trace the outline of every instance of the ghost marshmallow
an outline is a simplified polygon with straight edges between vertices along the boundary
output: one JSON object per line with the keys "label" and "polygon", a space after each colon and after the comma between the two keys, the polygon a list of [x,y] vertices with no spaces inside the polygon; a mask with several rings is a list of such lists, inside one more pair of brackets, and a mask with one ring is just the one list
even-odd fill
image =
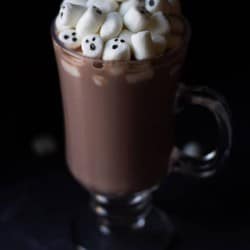
{"label": "ghost marshmallow", "polygon": [[163,0],[145,0],[145,7],[147,10],[148,11],[151,13],[152,13],[163,10],[164,7],[163,6],[166,0],[165,1]]}
{"label": "ghost marshmallow", "polygon": [[64,46],[70,49],[76,49],[80,47],[81,43],[80,39],[77,36],[77,34],[75,30],[71,29],[67,29],[59,33],[58,37],[60,41],[64,44]]}
{"label": "ghost marshmallow", "polygon": [[117,36],[121,32],[123,25],[123,21],[121,15],[117,12],[112,12],[108,14],[104,23],[101,28],[100,32],[100,36],[101,36],[104,41],[105,39],[105,41]]}
{"label": "ghost marshmallow", "polygon": [[146,29],[150,18],[149,15],[149,14],[144,7],[136,7],[132,6],[126,13],[123,18],[125,26],[131,31],[134,32],[138,32]]}
{"label": "ghost marshmallow", "polygon": [[156,55],[159,56],[163,54],[167,47],[167,39],[165,38],[166,37],[161,35],[155,34],[152,35],[152,39],[154,46],[154,50]]}
{"label": "ghost marshmallow", "polygon": [[115,38],[106,42],[104,49],[103,56],[103,60],[107,61],[124,60],[130,60],[131,56],[130,48],[128,44],[126,43],[124,39],[116,38]]}
{"label": "ghost marshmallow", "polygon": [[134,33],[126,29],[122,31],[119,36],[120,39],[124,39],[129,46],[132,47],[131,37]]}
{"label": "ghost marshmallow", "polygon": [[171,27],[170,23],[163,13],[160,11],[153,14],[150,19],[150,23],[148,27],[148,28],[152,33],[157,34],[164,35],[170,33],[171,29]]}
{"label": "ghost marshmallow", "polygon": [[91,35],[85,36],[82,41],[82,45],[81,43],[83,54],[84,56],[92,58],[101,58],[103,50],[103,41],[99,35],[93,34]]}
{"label": "ghost marshmallow", "polygon": [[75,27],[75,26],[80,18],[83,14],[86,9],[85,7],[71,4],[67,2],[62,4],[58,17],[57,22],[58,29],[61,30],[60,26],[61,27],[71,27],[69,28]]}
{"label": "ghost marshmallow", "polygon": [[119,4],[114,0],[88,0],[87,6],[90,7],[96,6],[98,8],[103,12],[106,13],[112,12],[117,10],[119,6]]}
{"label": "ghost marshmallow", "polygon": [[148,31],[142,31],[131,36],[131,40],[133,49],[134,55],[137,60],[141,60],[153,58],[155,56],[154,49],[154,45],[152,40],[151,33]]}
{"label": "ghost marshmallow", "polygon": [[98,32],[99,29],[103,23],[105,17],[102,11],[95,6],[88,8],[78,22],[76,26],[76,30],[79,36],[81,37]]}

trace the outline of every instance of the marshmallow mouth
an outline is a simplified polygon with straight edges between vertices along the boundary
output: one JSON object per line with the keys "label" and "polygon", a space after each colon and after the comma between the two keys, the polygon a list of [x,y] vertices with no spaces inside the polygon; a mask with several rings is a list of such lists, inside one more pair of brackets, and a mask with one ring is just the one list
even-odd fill
{"label": "marshmallow mouth", "polygon": [[150,60],[161,56],[173,50],[180,50],[186,44],[186,40],[189,36],[185,20],[181,14],[179,0],[172,1],[168,0],[64,0],[61,6],[55,23],[56,35],[58,40],[62,43],[65,48],[76,52],[80,53],[84,56],[105,61],[126,61],[130,60],[135,61]]}

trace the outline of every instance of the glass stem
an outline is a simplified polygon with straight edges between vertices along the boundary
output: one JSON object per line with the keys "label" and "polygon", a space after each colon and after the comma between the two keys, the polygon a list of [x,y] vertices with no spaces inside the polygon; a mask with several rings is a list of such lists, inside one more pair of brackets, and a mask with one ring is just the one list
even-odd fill
{"label": "glass stem", "polygon": [[112,232],[122,232],[134,230],[139,230],[145,227],[147,217],[150,213],[152,208],[152,192],[156,189],[151,187],[151,189],[143,191],[142,192],[126,196],[110,197],[104,195],[96,194],[92,194],[90,205],[95,214],[96,214],[98,227],[102,234],[109,234]]}

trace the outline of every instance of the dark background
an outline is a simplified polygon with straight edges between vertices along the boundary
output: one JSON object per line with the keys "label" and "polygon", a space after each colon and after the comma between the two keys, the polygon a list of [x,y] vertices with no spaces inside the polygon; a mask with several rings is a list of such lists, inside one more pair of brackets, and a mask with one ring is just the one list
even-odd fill
{"label": "dark background", "polygon": [[[81,189],[68,174],[64,161],[63,121],[59,84],[50,36],[50,24],[57,12],[60,1],[35,2],[31,1],[19,2],[3,4],[2,9],[11,13],[9,18],[2,20],[2,55],[1,85],[2,117],[0,165],[1,174],[0,193],[0,212],[12,211],[9,215],[0,217],[0,222],[7,223],[13,232],[17,228],[15,218],[22,222],[19,226],[32,224],[39,216],[39,209],[55,203],[60,204],[61,208],[53,207],[59,214],[72,209],[65,204],[87,203],[81,200]],[[248,91],[250,82],[249,43],[248,38],[249,30],[247,10],[247,4],[242,1],[203,1],[185,0],[183,4],[183,11],[191,23],[193,32],[190,48],[185,67],[183,79],[190,84],[206,85],[215,89],[225,96],[232,110],[234,134],[232,156],[221,173],[213,179],[201,182],[178,176],[171,176],[156,195],[156,203],[170,213],[178,225],[183,238],[178,249],[250,249],[250,168],[248,160],[250,153],[250,129],[249,114],[250,100]],[[41,234],[49,228],[53,232],[53,223],[49,220],[51,213],[44,212],[41,222],[45,217],[44,228],[37,229]],[[18,202],[20,192],[24,195],[26,202]],[[32,213],[27,207],[35,203],[37,204]],[[9,235],[1,238],[1,232],[7,231],[3,229],[0,233],[0,241],[8,239]],[[27,212],[24,216],[18,214],[21,208]],[[202,132],[206,133],[208,128],[201,124]],[[198,118],[193,122],[197,124],[202,121]],[[20,247],[4,249],[23,249]],[[32,226],[36,232],[36,224]]]}

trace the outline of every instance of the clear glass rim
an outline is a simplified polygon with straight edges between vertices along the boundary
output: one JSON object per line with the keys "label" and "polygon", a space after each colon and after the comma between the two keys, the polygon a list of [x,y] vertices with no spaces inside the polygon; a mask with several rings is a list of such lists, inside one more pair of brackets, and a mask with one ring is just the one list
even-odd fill
{"label": "clear glass rim", "polygon": [[81,61],[87,61],[91,63],[99,63],[103,65],[118,64],[128,64],[136,66],[138,65],[150,63],[157,61],[157,62],[162,60],[167,61],[175,57],[182,51],[187,48],[191,37],[191,29],[189,21],[184,17],[180,16],[183,20],[185,24],[185,30],[183,36],[182,34],[183,40],[183,45],[179,48],[171,49],[161,56],[150,59],[142,60],[133,60],[127,61],[129,60],[109,61],[105,61],[101,59],[90,58],[83,55],[73,50],[69,49],[59,40],[57,34],[56,36],[55,22],[56,19],[52,22],[51,27],[51,35],[53,40],[56,44],[58,46],[67,54]]}

